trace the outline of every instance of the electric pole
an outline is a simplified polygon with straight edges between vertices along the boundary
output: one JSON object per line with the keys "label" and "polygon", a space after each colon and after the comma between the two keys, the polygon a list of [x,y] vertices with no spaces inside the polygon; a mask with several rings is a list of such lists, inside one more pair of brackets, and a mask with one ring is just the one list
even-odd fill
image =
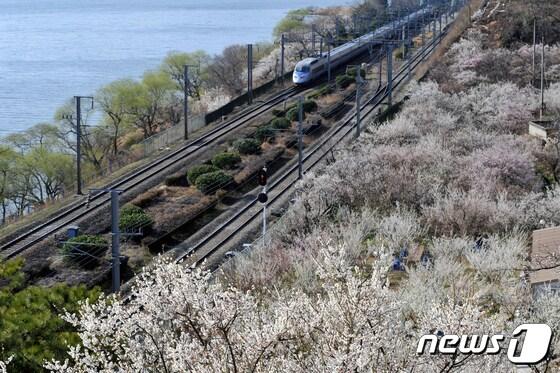
{"label": "electric pole", "polygon": [[106,192],[110,193],[111,203],[111,233],[112,253],[112,257],[111,261],[112,265],[112,292],[117,294],[120,290],[121,279],[120,272],[120,237],[121,233],[119,227],[120,212],[119,205],[119,195],[124,191],[115,189],[93,189],[89,192]]}
{"label": "electric pole", "polygon": [[304,99],[301,95],[298,100],[299,111],[297,132],[298,138],[298,178],[300,181],[303,177],[303,120],[303,105]]}
{"label": "electric pole", "polygon": [[253,100],[252,76],[253,70],[253,45],[248,43],[247,48],[247,85],[248,105],[251,105]]}
{"label": "electric pole", "polygon": [[533,23],[533,46],[532,65],[532,82],[533,86],[535,86],[536,72],[536,18],[534,18]]}
{"label": "electric pole", "polygon": [[331,78],[331,65],[330,61],[331,47],[331,37],[329,37],[329,39],[327,43],[328,52],[327,53],[327,65],[328,73],[327,84],[330,84]]}
{"label": "electric pole", "polygon": [[363,81],[361,75],[361,69],[362,68],[358,67],[356,78],[356,132],[355,136],[357,139],[360,135],[361,129],[361,101],[360,103],[361,97],[361,86]]}
{"label": "electric pole", "polygon": [[76,134],[77,139],[76,150],[76,155],[77,187],[76,185],[78,195],[82,195],[82,189],[81,166],[81,141],[82,137],[81,132],[81,99],[80,95],[75,97],[76,103],[76,114],[77,118],[76,125]]}
{"label": "electric pole", "polygon": [[545,83],[545,43],[544,36],[542,36],[542,43],[541,64],[541,95],[540,116],[541,121],[543,118],[544,113],[545,109],[544,97]]}
{"label": "electric pole", "polygon": [[[76,191],[77,195],[82,195],[81,161],[81,142],[82,138],[81,123],[81,99],[87,98],[91,100],[91,110],[93,110],[93,106],[94,98],[90,96],[74,96],[76,103]],[[75,118],[70,114],[68,115],[63,115],[62,118],[67,119],[71,121]]]}
{"label": "electric pole", "polygon": [[112,287],[113,293],[118,293],[120,290],[120,241],[119,218],[119,191],[115,190],[111,190],[111,212],[112,221],[111,225],[112,231]]}
{"label": "electric pole", "polygon": [[188,101],[190,84],[189,75],[189,67],[198,68],[201,67],[196,65],[192,65],[184,64],[184,102],[183,106],[184,126],[184,140],[188,140]]}
{"label": "electric pole", "polygon": [[392,76],[393,60],[393,46],[390,42],[387,45],[387,86],[388,102],[388,106],[392,106],[392,98],[393,80]]}
{"label": "electric pole", "polygon": [[285,73],[285,35],[283,34],[281,34],[281,77],[282,87],[286,86],[285,85],[284,79]]}

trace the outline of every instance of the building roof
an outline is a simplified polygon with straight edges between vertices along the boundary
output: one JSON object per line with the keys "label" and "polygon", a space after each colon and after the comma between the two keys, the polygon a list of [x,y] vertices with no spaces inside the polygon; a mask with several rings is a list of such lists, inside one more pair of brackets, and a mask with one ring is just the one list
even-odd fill
{"label": "building roof", "polygon": [[[552,266],[560,264],[560,227],[554,227],[533,231],[532,237],[531,260],[531,267],[535,269]],[[560,266],[557,268],[537,270],[529,274],[531,284],[560,281]]]}

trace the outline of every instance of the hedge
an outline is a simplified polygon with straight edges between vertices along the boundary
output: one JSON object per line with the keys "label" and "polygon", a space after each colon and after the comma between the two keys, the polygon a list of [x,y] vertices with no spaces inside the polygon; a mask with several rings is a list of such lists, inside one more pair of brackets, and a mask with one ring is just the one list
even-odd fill
{"label": "hedge", "polygon": [[208,173],[202,175],[197,178],[195,184],[198,189],[205,194],[209,194],[219,189],[224,187],[228,184],[233,180],[232,176],[231,176],[220,170],[221,171],[217,171]]}
{"label": "hedge", "polygon": [[212,164],[216,167],[223,169],[230,169],[234,168],[237,164],[241,162],[241,156],[236,152],[223,152],[215,155],[212,160]]}
{"label": "hedge", "polygon": [[123,232],[137,232],[142,228],[146,228],[152,225],[153,221],[149,215],[145,211],[138,207],[133,205],[126,205],[121,211],[119,222],[119,229]]}
{"label": "hedge", "polygon": [[[289,121],[293,122],[294,121],[298,121],[299,119],[299,109],[298,107],[294,107],[287,112],[286,117]],[[301,119],[305,119],[305,112],[303,112],[303,118]]]}
{"label": "hedge", "polygon": [[275,137],[275,133],[274,129],[268,126],[262,126],[264,127],[259,127],[256,131],[254,135],[257,140],[261,142],[273,140]]}
{"label": "hedge", "polygon": [[312,100],[305,100],[303,103],[303,110],[305,113],[309,113],[314,111],[317,110],[318,106],[316,102]]}
{"label": "hedge", "polygon": [[355,79],[347,75],[340,75],[336,77],[336,85],[341,88],[343,89],[346,88],[352,84],[355,80]]}
{"label": "hedge", "polygon": [[329,94],[333,92],[333,90],[330,85],[325,85],[320,88],[316,90],[307,96],[308,99],[313,99]]}
{"label": "hedge", "polygon": [[62,246],[61,253],[66,257],[64,258],[74,262],[84,268],[90,269],[96,267],[99,263],[99,259],[104,255],[108,248],[108,243],[103,237],[94,235],[82,235],[69,240]]}
{"label": "hedge", "polygon": [[285,111],[281,109],[274,109],[273,108],[272,113],[275,117],[283,117],[285,115]]}
{"label": "hedge", "polygon": [[290,121],[288,119],[284,118],[274,118],[270,123],[270,127],[272,127],[274,129],[281,130],[288,129],[291,125]]}
{"label": "hedge", "polygon": [[261,149],[261,144],[258,140],[251,138],[247,138],[243,139],[240,139],[235,141],[233,145],[239,153],[244,155],[255,154],[259,153]]}
{"label": "hedge", "polygon": [[219,170],[218,168],[212,165],[204,164],[200,165],[198,165],[193,167],[187,172],[188,180],[190,184],[195,184],[198,177],[204,174],[217,171]]}

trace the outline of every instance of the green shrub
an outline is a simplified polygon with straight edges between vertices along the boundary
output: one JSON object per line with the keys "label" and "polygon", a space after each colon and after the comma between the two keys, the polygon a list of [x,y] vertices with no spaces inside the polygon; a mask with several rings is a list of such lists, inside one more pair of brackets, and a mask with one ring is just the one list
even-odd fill
{"label": "green shrub", "polygon": [[[299,109],[298,107],[294,107],[287,112],[286,117],[289,121],[293,122],[294,121],[298,121],[299,119]],[[305,112],[303,112],[303,118],[301,119],[305,119]]]}
{"label": "green shrub", "polygon": [[285,118],[281,117],[283,118],[277,118],[273,119],[270,123],[270,127],[277,130],[282,130],[290,128],[291,124],[289,120]]}
{"label": "green shrub", "polygon": [[307,99],[315,99],[321,96],[323,96],[332,93],[333,91],[332,87],[329,85],[326,84],[317,89],[307,96]]}
{"label": "green shrub", "polygon": [[241,156],[236,152],[223,152],[215,155],[212,160],[212,164],[216,167],[223,169],[230,169],[234,168],[237,164],[241,162]]}
{"label": "green shrub", "polygon": [[187,176],[182,173],[177,173],[179,174],[174,174],[167,177],[166,178],[164,182],[166,186],[188,186]]}
{"label": "green shrub", "polygon": [[120,214],[121,216],[131,214],[142,213],[144,212],[143,209],[133,204],[127,204],[120,209]]}
{"label": "green shrub", "polygon": [[74,286],[58,283],[51,286],[33,286],[34,278],[30,278],[30,283],[24,283],[23,279],[28,276],[20,269],[25,262],[20,258],[0,263],[0,328],[0,345],[3,349],[0,353],[0,360],[4,360],[9,356],[14,356],[7,368],[9,372],[44,372],[44,362],[51,359],[64,360],[67,356],[68,345],[78,345],[80,340],[75,328],[69,323],[63,320],[60,316],[62,310],[72,313],[76,313],[81,309],[80,302],[89,299],[91,305],[99,298],[101,291],[97,288],[90,290],[84,285]]}
{"label": "green shrub", "polygon": [[305,100],[303,103],[303,111],[306,113],[310,113],[316,110],[317,110],[318,106],[316,102],[312,100]]}
{"label": "green shrub", "polygon": [[275,117],[283,117],[285,115],[285,111],[280,109],[274,109],[273,108],[272,113]]}
{"label": "green shrub", "polygon": [[219,170],[218,168],[210,164],[201,164],[203,165],[198,165],[193,167],[187,172],[188,180],[190,184],[195,184],[198,177],[204,174],[217,171]]}
{"label": "green shrub", "polygon": [[262,126],[264,127],[259,127],[256,131],[254,135],[257,140],[261,142],[274,140],[273,139],[275,138],[275,133],[274,129],[268,126]]}
{"label": "green shrub", "polygon": [[209,194],[217,190],[226,186],[234,179],[229,175],[220,170],[221,171],[217,171],[208,173],[202,175],[197,178],[195,184],[198,189],[205,194]]}
{"label": "green shrub", "polygon": [[261,144],[258,140],[251,138],[247,138],[243,139],[240,139],[235,141],[233,145],[239,153],[244,155],[255,154],[259,153],[261,149]]}
{"label": "green shrub", "polygon": [[[357,73],[358,69],[356,67],[352,67],[347,70],[346,75],[354,79],[355,81]],[[360,68],[360,72],[363,79],[366,75],[366,71],[364,69]]]}
{"label": "green shrub", "polygon": [[355,79],[347,75],[340,75],[336,77],[336,85],[341,88],[344,89],[351,85],[355,80]]}
{"label": "green shrub", "polygon": [[153,223],[152,218],[146,212],[142,211],[138,212],[126,214],[121,214],[119,221],[119,228],[121,232],[130,232],[134,233],[139,231],[141,229],[148,229]]}
{"label": "green shrub", "polygon": [[99,263],[99,259],[104,255],[108,248],[108,243],[103,237],[94,235],[82,235],[77,237],[76,237],[69,240],[64,244],[61,251],[65,258],[78,264],[82,267],[90,269],[96,267]]}

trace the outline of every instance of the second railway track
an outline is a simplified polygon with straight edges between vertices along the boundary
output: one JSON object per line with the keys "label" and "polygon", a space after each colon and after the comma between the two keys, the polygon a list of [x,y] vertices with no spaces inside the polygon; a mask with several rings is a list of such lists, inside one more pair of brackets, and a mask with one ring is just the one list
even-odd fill
{"label": "second railway track", "polygon": [[[191,265],[198,265],[209,258],[229,241],[261,216],[263,208],[255,198],[242,207],[219,226],[195,244],[176,257],[177,262],[185,260]],[[354,130],[356,125],[353,121],[355,117],[355,108],[347,118],[334,128],[317,144],[306,152],[303,161],[304,169],[308,171],[314,167],[333,149]],[[291,162],[284,173],[275,179],[268,188],[269,200],[267,206],[269,207],[287,193],[298,180],[298,163]],[[437,46],[446,34],[447,26],[438,37],[434,39],[405,64],[393,77],[393,88],[397,87],[406,80],[410,71],[415,69]],[[386,83],[361,105],[363,118],[370,117],[388,95]]]}
{"label": "second railway track", "polygon": [[[244,125],[251,120],[266,112],[276,105],[297,95],[303,89],[295,87],[289,87],[273,96],[255,107],[242,112],[239,116],[225,123],[219,125],[202,136],[159,158],[118,180],[105,186],[105,188],[120,189],[125,193],[167,169],[185,157],[196,153],[215,141],[224,137],[234,130]],[[66,226],[88,215],[106,205],[110,200],[105,193],[97,193],[90,196],[89,203],[89,208],[86,208],[88,201],[83,199],[74,203],[66,210],[37,225],[0,246],[0,257],[4,260],[12,258],[57,232]]]}

